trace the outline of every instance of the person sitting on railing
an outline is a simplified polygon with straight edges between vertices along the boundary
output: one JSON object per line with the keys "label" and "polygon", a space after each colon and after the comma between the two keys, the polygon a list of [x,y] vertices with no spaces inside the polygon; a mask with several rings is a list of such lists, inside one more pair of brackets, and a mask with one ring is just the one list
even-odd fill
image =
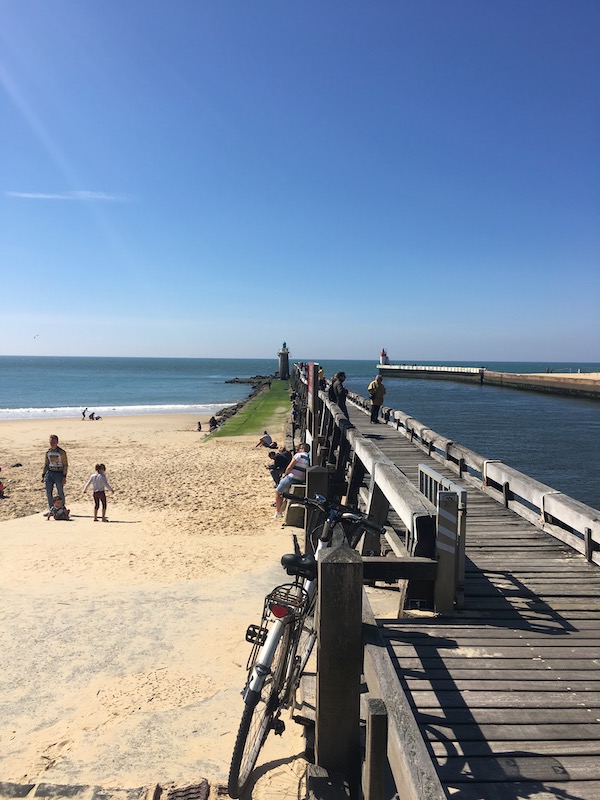
{"label": "person sitting on railing", "polygon": [[273,517],[278,518],[282,516],[281,509],[283,505],[284,499],[281,493],[287,492],[292,484],[304,483],[306,479],[306,471],[310,464],[310,456],[309,458],[310,446],[308,443],[301,443],[298,447],[296,452],[285,471],[283,476],[276,487],[275,504],[276,510]]}
{"label": "person sitting on railing", "polygon": [[274,482],[275,486],[279,483],[287,467],[292,459],[292,453],[282,447],[279,452],[271,450],[268,455],[271,460],[272,458],[272,463],[266,465],[266,467],[270,472]]}

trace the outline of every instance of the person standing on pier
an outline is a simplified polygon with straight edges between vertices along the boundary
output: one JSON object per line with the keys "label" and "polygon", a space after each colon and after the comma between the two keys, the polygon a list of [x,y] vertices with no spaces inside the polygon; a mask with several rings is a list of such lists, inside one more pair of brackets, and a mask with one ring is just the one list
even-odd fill
{"label": "person standing on pier", "polygon": [[346,374],[342,371],[337,373],[332,380],[332,392],[338,406],[346,418],[349,419],[349,415],[346,404],[346,399],[348,391],[343,383],[346,378]]}
{"label": "person standing on pier", "polygon": [[370,422],[373,424],[379,424],[379,412],[381,408],[386,390],[385,385],[384,387],[382,376],[378,375],[368,386],[368,391],[371,402],[371,409]]}

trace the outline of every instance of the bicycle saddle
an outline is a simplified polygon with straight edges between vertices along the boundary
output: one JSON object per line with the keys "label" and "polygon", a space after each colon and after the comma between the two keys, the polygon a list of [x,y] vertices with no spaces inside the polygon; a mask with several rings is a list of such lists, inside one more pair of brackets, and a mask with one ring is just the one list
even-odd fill
{"label": "bicycle saddle", "polygon": [[304,555],[292,553],[283,555],[281,559],[281,563],[288,575],[294,575],[311,580],[315,580],[317,576],[317,562],[313,555],[308,554]]}

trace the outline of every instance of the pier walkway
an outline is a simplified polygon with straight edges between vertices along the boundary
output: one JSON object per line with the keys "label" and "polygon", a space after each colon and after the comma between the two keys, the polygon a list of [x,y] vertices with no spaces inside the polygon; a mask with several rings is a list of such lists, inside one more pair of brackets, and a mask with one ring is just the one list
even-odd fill
{"label": "pier walkway", "polygon": [[466,488],[468,495],[464,608],[453,617],[443,619],[420,613],[401,619],[378,619],[378,624],[446,795],[461,800],[504,800],[562,798],[566,800],[600,800],[600,572],[595,564],[464,481],[415,446],[392,426],[370,424],[368,414],[349,403],[350,420],[365,438],[372,440],[416,486],[419,463],[424,463]]}

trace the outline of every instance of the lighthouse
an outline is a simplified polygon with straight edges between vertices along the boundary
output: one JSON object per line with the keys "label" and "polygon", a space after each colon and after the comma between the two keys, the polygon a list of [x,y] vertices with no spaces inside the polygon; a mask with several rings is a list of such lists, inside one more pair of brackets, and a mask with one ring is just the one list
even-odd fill
{"label": "lighthouse", "polygon": [[287,347],[286,342],[284,342],[278,353],[279,359],[279,377],[281,380],[285,380],[289,379],[289,350]]}

